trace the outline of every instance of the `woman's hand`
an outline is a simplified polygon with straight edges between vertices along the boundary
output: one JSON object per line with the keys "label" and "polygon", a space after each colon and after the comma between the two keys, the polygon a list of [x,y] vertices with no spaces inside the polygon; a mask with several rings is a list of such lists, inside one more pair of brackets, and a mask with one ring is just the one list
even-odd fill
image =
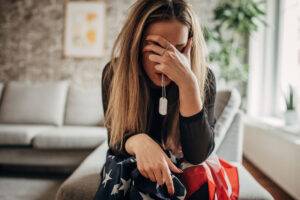
{"label": "woman's hand", "polygon": [[[154,62],[159,63],[154,67],[159,71],[160,71],[173,81],[180,87],[185,87],[195,83],[196,78],[194,74],[191,69],[191,61],[190,54],[192,43],[192,38],[189,38],[186,45],[181,52],[172,44],[168,40],[163,37],[159,35],[148,35],[146,38],[147,41],[156,42],[147,45],[143,48],[143,52],[147,51],[154,52],[149,55],[149,59]],[[158,45],[154,43],[160,44]]]}
{"label": "woman's hand", "polygon": [[137,167],[140,172],[144,177],[149,178],[152,182],[156,182],[160,185],[166,184],[169,193],[173,195],[175,191],[174,190],[173,180],[172,179],[170,170],[176,173],[180,173],[183,171],[176,166],[157,143],[149,136],[146,134],[142,133],[132,136],[126,141],[125,148],[129,148],[133,151],[136,158],[137,163]]}
{"label": "woman's hand", "polygon": [[191,59],[190,54],[192,43],[192,38],[189,38],[186,45],[181,52],[174,47],[168,40],[163,37],[159,35],[147,35],[146,40],[160,44],[158,45],[154,44],[154,43],[146,45],[142,51],[147,51],[154,52],[149,55],[149,59],[154,62],[159,63],[154,67],[160,71],[167,76],[176,83],[179,89],[180,107],[180,114],[186,117],[191,116],[197,113],[201,110],[203,106],[203,102],[201,101],[200,92],[197,79],[195,75],[191,69]]}

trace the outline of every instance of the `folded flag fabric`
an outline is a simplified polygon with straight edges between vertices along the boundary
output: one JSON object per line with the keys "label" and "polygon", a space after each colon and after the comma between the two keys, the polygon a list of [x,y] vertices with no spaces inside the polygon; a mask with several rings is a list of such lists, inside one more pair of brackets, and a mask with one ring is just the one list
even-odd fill
{"label": "folded flag fabric", "polygon": [[183,171],[183,173],[179,175],[179,179],[180,179],[187,189],[187,193],[185,199],[189,199],[189,197],[201,187],[204,183],[208,183],[209,196],[209,200],[237,200],[239,195],[239,180],[237,167],[231,164],[225,160],[220,158],[213,152],[206,160],[206,161],[198,165],[193,165],[187,162],[183,158],[180,162],[180,167]]}
{"label": "folded flag fabric", "polygon": [[[106,155],[106,161],[100,173],[100,182],[93,200],[117,200],[122,199],[149,200],[153,199],[158,200],[186,200],[205,183],[208,183],[209,195],[209,200],[236,200],[238,196],[239,187],[237,169],[236,167],[212,154],[206,161],[198,165],[193,165],[187,162],[183,159],[173,159],[175,165],[183,170],[183,173],[175,173],[171,172],[171,176],[173,181],[175,191],[174,195],[170,195],[165,184],[161,186],[142,175],[137,168],[135,156],[126,157],[114,155],[109,148]],[[170,151],[165,150],[166,154],[171,158],[172,157]]]}
{"label": "folded flag fabric", "polygon": [[108,149],[106,156],[106,161],[100,173],[101,180],[98,189],[94,198],[94,200],[109,200],[113,199],[116,200],[131,199],[142,200],[146,199],[149,200],[153,199],[166,200],[183,200],[186,194],[186,189],[185,187],[174,173],[171,173],[175,191],[175,193],[172,197],[168,192],[165,184],[161,186],[147,178],[142,175],[137,168],[135,156],[130,157],[116,156]]}

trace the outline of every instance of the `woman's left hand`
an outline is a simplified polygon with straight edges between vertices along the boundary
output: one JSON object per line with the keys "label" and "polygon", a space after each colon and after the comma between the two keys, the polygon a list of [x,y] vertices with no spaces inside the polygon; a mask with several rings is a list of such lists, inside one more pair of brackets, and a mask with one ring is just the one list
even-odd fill
{"label": "woman's left hand", "polygon": [[191,60],[190,55],[192,43],[192,38],[189,38],[187,43],[181,53],[176,47],[163,37],[159,35],[148,35],[146,40],[158,43],[159,45],[154,44],[154,43],[146,45],[143,49],[143,52],[148,51],[155,52],[149,55],[149,59],[154,62],[159,63],[155,66],[156,70],[157,70],[164,74],[178,85],[178,87],[184,87],[194,83],[196,79],[194,74],[191,68]]}

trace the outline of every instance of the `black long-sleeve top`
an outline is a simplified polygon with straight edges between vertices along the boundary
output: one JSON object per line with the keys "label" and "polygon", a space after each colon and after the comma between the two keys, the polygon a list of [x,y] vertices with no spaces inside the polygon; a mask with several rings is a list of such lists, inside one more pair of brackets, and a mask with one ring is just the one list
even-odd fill
{"label": "black long-sleeve top", "polygon": [[[207,79],[208,83],[205,89],[206,94],[203,108],[197,113],[191,116],[186,117],[179,114],[180,142],[181,142],[182,152],[185,160],[193,164],[198,164],[206,160],[213,150],[215,146],[214,137],[214,128],[216,120],[214,113],[214,107],[216,92],[216,84],[215,77],[212,70],[208,68]],[[168,118],[159,114],[158,110],[159,100],[161,96],[161,87],[157,86],[150,80],[146,74],[145,75],[150,91],[150,99],[151,109],[148,115],[150,125],[147,134],[158,143],[162,142],[162,138],[166,137],[167,131],[166,126]],[[111,79],[113,75],[112,70],[108,70],[109,67],[113,67],[108,62],[103,69],[102,78],[102,101],[104,114],[106,113],[109,97],[109,87]],[[178,102],[178,86],[172,81],[166,88],[168,103],[170,106],[177,100]],[[123,144],[120,151],[113,150],[115,154],[120,155],[130,156],[125,148],[125,142],[129,137],[138,133],[130,131],[124,133],[123,140]],[[111,73],[106,76],[110,78],[104,80],[106,73]],[[110,139],[108,130],[108,144]]]}

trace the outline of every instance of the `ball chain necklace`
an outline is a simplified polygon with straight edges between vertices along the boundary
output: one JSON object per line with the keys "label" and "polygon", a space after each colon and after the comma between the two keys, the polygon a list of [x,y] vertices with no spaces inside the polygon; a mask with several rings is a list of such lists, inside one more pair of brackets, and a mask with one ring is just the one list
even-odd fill
{"label": "ball chain necklace", "polygon": [[162,150],[163,148],[165,152],[170,158],[170,150],[166,147],[165,143],[167,131],[167,116],[166,118],[167,113],[168,101],[166,97],[166,88],[164,78],[164,73],[163,75],[162,73],[161,78],[162,94],[159,100],[159,112],[163,117],[162,125],[161,130],[160,141],[161,139]]}
{"label": "ball chain necklace", "polygon": [[161,77],[162,94],[162,95],[159,100],[159,113],[162,115],[166,115],[167,113],[167,109],[168,101],[166,97],[166,89],[164,81],[164,74],[162,74]]}

